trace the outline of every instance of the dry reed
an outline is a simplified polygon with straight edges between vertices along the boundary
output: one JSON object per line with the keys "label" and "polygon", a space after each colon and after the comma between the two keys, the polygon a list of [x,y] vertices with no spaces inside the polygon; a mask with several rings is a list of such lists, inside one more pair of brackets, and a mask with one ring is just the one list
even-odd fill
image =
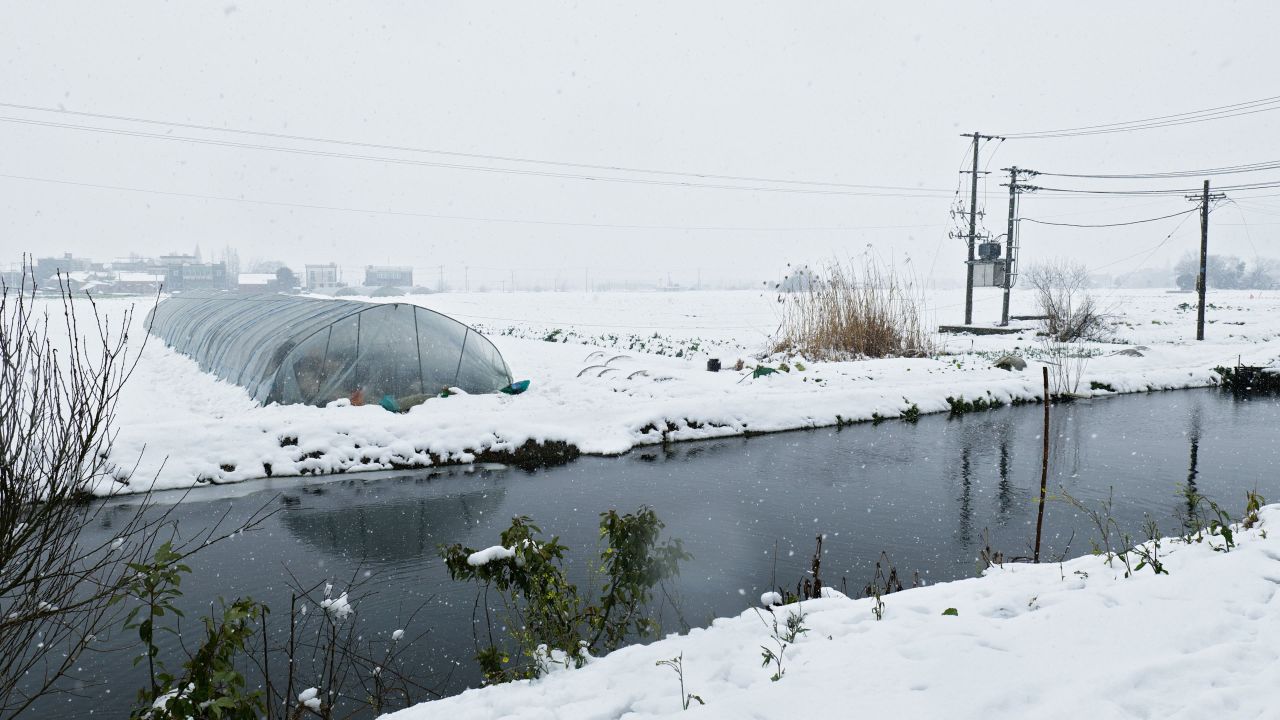
{"label": "dry reed", "polygon": [[832,262],[819,273],[810,275],[811,281],[791,292],[780,292],[778,300],[782,307],[780,327],[772,347],[773,352],[793,353],[817,360],[836,360],[866,357],[878,358],[895,356],[920,357],[936,352],[937,344],[933,333],[928,331],[923,293],[914,283],[904,279],[891,267],[868,258],[858,262]]}

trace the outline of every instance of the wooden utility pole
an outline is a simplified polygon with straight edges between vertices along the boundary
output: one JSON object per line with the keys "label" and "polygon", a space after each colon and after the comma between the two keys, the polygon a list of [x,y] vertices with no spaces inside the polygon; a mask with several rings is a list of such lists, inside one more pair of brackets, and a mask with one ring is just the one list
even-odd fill
{"label": "wooden utility pole", "polygon": [[972,160],[971,181],[970,209],[968,214],[969,222],[967,241],[966,292],[964,325],[972,324],[973,306],[973,264],[975,260],[975,254],[977,231],[976,221],[977,215],[977,190],[979,173],[979,152],[981,140],[997,139],[997,136],[984,135],[976,131],[962,136],[972,138],[973,148]]}
{"label": "wooden utility pole", "polygon": [[1225,199],[1225,194],[1219,193],[1210,195],[1210,181],[1206,179],[1203,183],[1203,189],[1201,195],[1190,195],[1186,196],[1188,200],[1200,202],[1201,228],[1201,238],[1199,262],[1199,268],[1196,285],[1198,294],[1197,331],[1196,340],[1204,341],[1205,312],[1206,313],[1208,239],[1209,215],[1209,205],[1211,200]]}

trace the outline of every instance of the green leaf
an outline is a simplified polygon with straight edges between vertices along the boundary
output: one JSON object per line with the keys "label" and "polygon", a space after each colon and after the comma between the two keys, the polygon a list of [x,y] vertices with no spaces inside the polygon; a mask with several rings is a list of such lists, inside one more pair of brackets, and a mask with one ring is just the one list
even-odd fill
{"label": "green leaf", "polygon": [[958,616],[958,612],[957,608],[951,607],[943,611],[942,614],[944,616]]}

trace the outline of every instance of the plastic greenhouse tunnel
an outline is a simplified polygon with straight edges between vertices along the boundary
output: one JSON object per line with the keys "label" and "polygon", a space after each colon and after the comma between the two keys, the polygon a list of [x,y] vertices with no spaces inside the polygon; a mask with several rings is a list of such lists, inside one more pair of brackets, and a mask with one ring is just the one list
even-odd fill
{"label": "plastic greenhouse tunnel", "polygon": [[513,392],[512,377],[506,362],[491,342],[476,330],[434,311],[404,303],[383,304],[265,294],[185,293],[161,301],[148,318],[148,329],[168,345],[196,360],[202,370],[243,387],[259,403],[324,405],[343,398],[355,405],[376,404],[399,412],[457,388],[469,393]]}

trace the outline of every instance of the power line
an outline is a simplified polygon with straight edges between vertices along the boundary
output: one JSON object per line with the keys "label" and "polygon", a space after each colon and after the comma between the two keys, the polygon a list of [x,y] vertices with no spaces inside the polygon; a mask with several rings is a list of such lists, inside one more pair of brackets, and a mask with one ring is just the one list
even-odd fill
{"label": "power line", "polygon": [[[1179,195],[1196,192],[1198,188],[1164,189],[1101,190],[1074,188],[1057,188],[1037,186],[1038,190],[1065,194],[1082,195],[1120,195],[1129,196],[1152,195]],[[1267,181],[1265,182],[1236,184],[1236,185],[1219,186],[1215,189],[1222,191],[1267,189],[1280,187],[1280,181]]]}
{"label": "power line", "polygon": [[1043,225],[1082,228],[1102,228],[1128,226],[1158,221],[1192,213],[1199,210],[1194,209],[1157,217],[1117,223],[1093,224],[1085,224],[1054,222],[1039,220],[1031,218],[1021,218],[1021,221],[1034,223]]}
{"label": "power line", "polygon": [[[1186,221],[1186,217],[1183,217],[1167,235],[1158,243],[1148,250],[1144,250],[1117,260],[1098,266],[1089,269],[1088,272],[1092,273],[1122,263],[1139,256],[1146,254],[1147,256],[1139,265],[1137,269],[1131,271],[1127,274],[1131,275],[1135,273],[1144,266],[1155,252],[1162,248],[1173,237]],[[1190,213],[1183,213],[1183,215],[1190,215],[1198,210],[1193,209]]]}
{"label": "power line", "polygon": [[1158,128],[1203,122],[1264,112],[1280,109],[1280,95],[1234,104],[1168,115],[1152,117],[1135,120],[1068,128],[1017,133],[1001,133],[1004,137],[1012,139],[1040,139],[1114,133]]}
{"label": "power line", "polygon": [[774,232],[858,231],[867,230],[925,228],[946,227],[941,224],[915,225],[843,226],[778,227],[726,226],[689,226],[599,223],[437,214],[412,211],[348,207],[191,193],[28,176],[0,174],[0,178],[116,191],[140,193],[183,198],[315,210],[464,221],[596,228],[607,229],[699,231]]}
{"label": "power line", "polygon": [[1053,177],[1092,179],[1158,179],[1169,178],[1202,177],[1208,175],[1218,175],[1235,174],[1280,169],[1280,160],[1224,167],[1192,170],[1114,174],[1058,173],[1052,172],[1036,171],[1035,175]]}
{"label": "power line", "polygon": [[[515,156],[448,151],[408,146],[259,131],[113,115],[73,111],[0,102],[2,107],[215,132],[370,149],[461,158],[543,165],[611,172],[620,172],[721,181],[767,183],[815,188],[842,188],[854,190],[895,190],[917,192],[947,193],[945,189],[846,183],[691,172],[550,160]],[[378,161],[456,169],[590,180],[730,189],[811,192],[822,194],[861,194],[857,193],[837,193],[833,191],[732,186],[699,182],[662,181],[654,179],[623,178],[470,165],[449,162],[405,159],[247,143],[133,130],[14,117],[0,117],[0,121],[21,124],[231,147],[363,160]]]}

